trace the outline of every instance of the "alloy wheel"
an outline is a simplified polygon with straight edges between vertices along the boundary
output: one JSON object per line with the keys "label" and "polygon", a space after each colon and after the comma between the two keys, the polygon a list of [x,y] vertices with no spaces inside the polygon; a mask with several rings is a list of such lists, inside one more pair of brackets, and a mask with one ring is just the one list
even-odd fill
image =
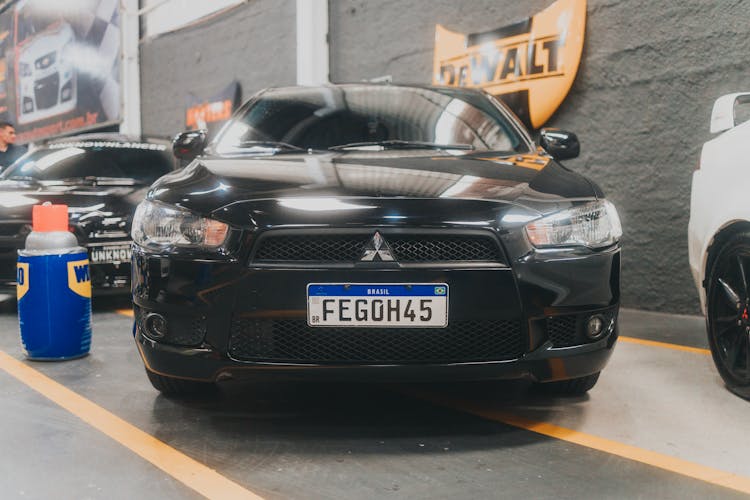
{"label": "alloy wheel", "polygon": [[718,369],[730,389],[738,393],[750,385],[750,293],[748,285],[750,281],[750,251],[744,245],[731,247],[719,257],[711,277],[711,286],[709,291],[708,304],[709,340],[713,357]]}

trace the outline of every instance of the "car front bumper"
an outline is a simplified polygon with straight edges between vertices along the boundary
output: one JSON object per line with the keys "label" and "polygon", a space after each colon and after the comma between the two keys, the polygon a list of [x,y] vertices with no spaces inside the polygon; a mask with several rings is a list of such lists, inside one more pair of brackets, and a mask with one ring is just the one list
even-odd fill
{"label": "car front bumper", "polygon": [[[619,300],[619,248],[573,258],[546,255],[530,256],[509,266],[478,269],[469,267],[406,269],[332,269],[254,268],[235,260],[190,259],[174,255],[151,255],[136,247],[133,254],[133,298],[135,310],[134,336],[147,370],[171,377],[208,381],[269,375],[282,378],[386,380],[396,381],[441,380],[521,379],[543,382],[576,378],[599,372],[607,363],[617,339],[617,316]],[[315,329],[306,325],[307,284],[311,283],[447,283],[450,291],[449,324],[447,329]],[[597,314],[606,319],[605,334],[594,341],[585,336],[585,321]],[[168,334],[159,338],[148,325],[148,318],[156,314],[165,319]],[[396,342],[417,354],[399,359],[399,346],[385,352],[383,344]],[[506,337],[486,348],[472,348],[496,334]]]}

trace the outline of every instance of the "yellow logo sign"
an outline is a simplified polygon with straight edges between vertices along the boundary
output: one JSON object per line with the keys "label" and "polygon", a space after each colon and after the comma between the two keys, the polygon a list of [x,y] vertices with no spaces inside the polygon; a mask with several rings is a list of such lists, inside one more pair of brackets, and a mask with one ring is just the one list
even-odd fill
{"label": "yellow logo sign", "polygon": [[88,259],[77,261],[71,261],[67,263],[68,279],[68,286],[73,292],[81,296],[89,298],[91,297],[91,284]]}
{"label": "yellow logo sign", "polygon": [[586,0],[559,0],[543,11],[523,21],[488,32],[465,35],[451,31],[439,25],[436,26],[436,36],[433,83],[442,85],[480,88],[503,99],[526,124],[538,129],[552,116],[567,95],[573,83],[580,61],[584,40],[586,9]]}
{"label": "yellow logo sign", "polygon": [[29,290],[29,263],[22,263],[18,262],[17,265],[17,275],[16,279],[17,287],[17,300],[20,300]]}

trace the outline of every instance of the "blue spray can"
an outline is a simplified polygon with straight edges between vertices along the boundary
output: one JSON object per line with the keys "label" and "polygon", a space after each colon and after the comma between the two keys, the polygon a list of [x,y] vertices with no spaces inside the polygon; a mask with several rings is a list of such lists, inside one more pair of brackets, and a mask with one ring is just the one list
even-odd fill
{"label": "blue spray can", "polygon": [[87,251],[78,245],[76,237],[68,229],[67,205],[46,204],[32,207],[33,230],[27,237],[24,250],[18,250],[17,282],[18,313],[22,345],[27,358],[35,360],[64,360],[85,356],[89,352],[91,340],[91,284]]}

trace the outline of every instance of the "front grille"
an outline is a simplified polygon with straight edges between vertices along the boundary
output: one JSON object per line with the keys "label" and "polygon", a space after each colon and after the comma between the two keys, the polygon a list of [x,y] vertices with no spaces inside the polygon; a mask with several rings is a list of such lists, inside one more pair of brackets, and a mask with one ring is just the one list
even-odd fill
{"label": "front grille", "polygon": [[15,249],[11,252],[6,252],[4,248],[0,255],[0,283],[7,284],[13,284],[16,282],[17,274],[17,270],[16,266],[18,255]]}
{"label": "front grille", "polygon": [[401,262],[478,261],[496,262],[500,260],[499,249],[493,240],[488,237],[466,236],[435,236],[427,235],[425,236],[390,237],[389,242],[397,260]]}
{"label": "front grille", "polygon": [[283,235],[285,236],[266,237],[262,241],[255,257],[255,261],[290,261],[349,262],[357,260],[361,257],[364,246],[371,236],[315,236],[309,235],[299,236]]}
{"label": "front grille", "polygon": [[548,337],[555,347],[565,347],[583,343],[582,335],[579,335],[578,320],[576,315],[565,315],[553,317],[547,319],[547,327]]}
{"label": "front grille", "polygon": [[0,237],[7,238],[20,238],[21,240],[25,240],[25,238],[31,231],[31,227],[30,223],[22,222],[9,222],[5,223],[0,223]]}
{"label": "front grille", "polygon": [[492,361],[519,358],[525,351],[528,343],[519,321],[492,320],[488,321],[452,321],[447,328],[347,328],[309,327],[304,320],[276,320],[236,318],[232,321],[229,353],[233,358],[243,361],[255,361],[332,364],[372,364],[387,363],[414,364]]}
{"label": "front grille", "polygon": [[59,73],[54,73],[54,74],[36,81],[34,84],[34,91],[36,102],[37,109],[46,109],[58,104],[59,86]]}
{"label": "front grille", "polygon": [[[358,234],[336,234],[268,235],[260,239],[253,261],[259,263],[288,262],[311,262],[352,263],[360,260],[367,244],[371,241],[374,233],[362,233]],[[391,249],[395,261],[405,263],[448,262],[502,262],[500,249],[494,237],[487,235],[428,234],[406,235],[382,233]]]}

